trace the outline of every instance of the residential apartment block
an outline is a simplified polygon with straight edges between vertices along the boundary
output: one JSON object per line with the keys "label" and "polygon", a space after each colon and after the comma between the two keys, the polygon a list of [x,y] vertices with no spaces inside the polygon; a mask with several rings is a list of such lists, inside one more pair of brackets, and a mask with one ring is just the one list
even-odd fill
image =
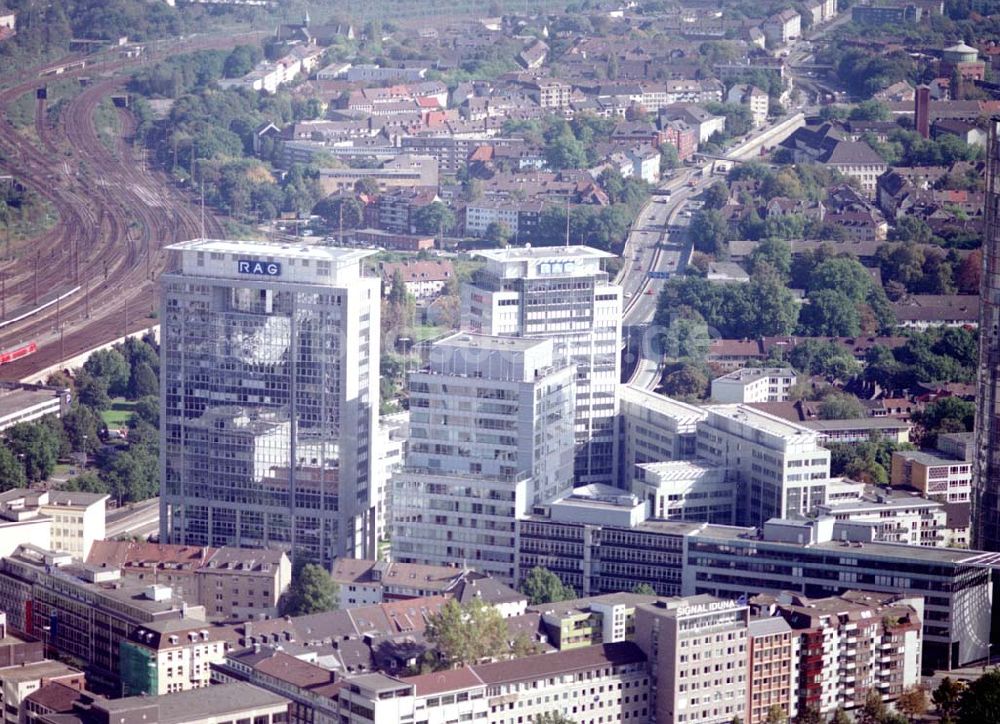
{"label": "residential apartment block", "polygon": [[170,246],[180,260],[180,269],[162,275],[161,472],[160,541],[200,546],[271,547],[328,565],[336,556],[374,556],[379,520],[372,481],[374,428],[378,417],[380,280],[362,275],[362,260],[374,252],[323,246],[200,239]]}
{"label": "residential apartment block", "polygon": [[519,247],[479,252],[487,263],[462,290],[462,327],[479,334],[551,338],[555,346],[555,362],[575,366],[576,394],[575,399],[576,483],[615,483],[617,475],[617,439],[615,424],[620,373],[621,317],[621,288],[611,283],[600,263],[611,254],[582,246],[571,246],[559,249]]}
{"label": "residential apartment block", "polygon": [[[782,644],[793,651],[795,681],[792,687],[793,699],[791,711],[813,710],[826,717],[838,709],[855,710],[863,706],[869,692],[875,690],[883,700],[895,700],[903,691],[921,683],[922,619],[923,598],[879,595],[858,591],[848,591],[840,595],[817,599],[793,594],[761,595],[751,598],[751,609],[771,618],[757,619],[773,627],[776,618],[791,628],[793,640]],[[757,710],[767,716],[763,697]],[[750,663],[755,664],[758,657],[753,656]]]}
{"label": "residential apartment block", "polygon": [[711,387],[711,396],[714,401],[721,403],[753,403],[785,401],[789,399],[789,392],[796,383],[797,378],[794,370],[790,368],[743,368],[712,380]]}
{"label": "residential apartment block", "polygon": [[442,724],[453,721],[481,721],[487,724],[517,724],[554,711],[573,721],[590,722],[646,721],[651,713],[646,655],[633,642],[623,642],[581,648],[406,678],[396,678],[378,674],[356,677],[345,682],[338,695],[342,724],[367,724],[371,722],[425,721],[429,724]]}

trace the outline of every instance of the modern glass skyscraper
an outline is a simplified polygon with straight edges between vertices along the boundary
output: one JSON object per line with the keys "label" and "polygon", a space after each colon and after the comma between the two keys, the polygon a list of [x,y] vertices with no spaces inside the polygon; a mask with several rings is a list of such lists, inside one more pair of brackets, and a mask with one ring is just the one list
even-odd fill
{"label": "modern glass skyscraper", "polygon": [[327,564],[338,556],[373,557],[378,536],[372,450],[378,407],[380,300],[379,280],[363,276],[361,262],[372,252],[321,246],[199,239],[167,247],[180,258],[180,270],[162,276],[161,341],[161,541],[199,545],[267,546]]}
{"label": "modern glass skyscraper", "polygon": [[985,234],[983,242],[983,261],[980,294],[980,340],[976,421],[976,439],[974,463],[972,507],[973,547],[981,550],[1000,551],[1000,398],[1000,316],[1000,118],[993,118],[989,123],[987,158],[985,213]]}
{"label": "modern glass skyscraper", "polygon": [[615,428],[620,370],[622,300],[621,288],[610,282],[608,273],[601,269],[602,261],[615,255],[585,246],[543,248],[515,247],[479,252],[487,263],[462,290],[462,327],[478,334],[551,338],[554,343],[557,363],[576,365],[575,435],[576,441],[575,484],[582,485],[592,483],[617,484],[617,439]]}

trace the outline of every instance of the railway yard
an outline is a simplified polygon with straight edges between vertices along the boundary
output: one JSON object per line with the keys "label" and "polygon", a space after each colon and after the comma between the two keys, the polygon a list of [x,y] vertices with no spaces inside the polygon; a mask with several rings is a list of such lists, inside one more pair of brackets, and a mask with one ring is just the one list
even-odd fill
{"label": "railway yard", "polygon": [[[35,239],[4,246],[0,260],[0,355],[8,354],[0,368],[0,379],[24,379],[98,345],[155,324],[157,278],[167,263],[165,245],[201,235],[223,236],[222,222],[209,210],[203,211],[166,173],[143,162],[144,149],[132,140],[137,123],[127,108],[116,107],[118,132],[113,150],[101,139],[96,122],[97,107],[109,97],[123,93],[131,68],[169,53],[233,46],[247,37],[230,35],[196,38],[151,49],[143,62],[115,55],[109,58],[73,56],[58,62],[23,72],[16,83],[0,91],[0,171],[47,201],[59,216],[54,226]],[[37,100],[33,129],[18,130],[6,117],[10,106],[28,93],[32,97],[52,77],[77,79],[81,87],[55,117],[45,111],[44,100]],[[32,354],[13,353],[35,344]]]}

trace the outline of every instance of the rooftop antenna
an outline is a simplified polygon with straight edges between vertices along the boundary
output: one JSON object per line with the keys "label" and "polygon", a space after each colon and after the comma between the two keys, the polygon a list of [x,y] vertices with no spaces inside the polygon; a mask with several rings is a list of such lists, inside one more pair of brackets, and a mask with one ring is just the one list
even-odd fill
{"label": "rooftop antenna", "polygon": [[566,199],[566,217],[565,240],[565,245],[566,247],[570,246],[570,198],[568,193]]}

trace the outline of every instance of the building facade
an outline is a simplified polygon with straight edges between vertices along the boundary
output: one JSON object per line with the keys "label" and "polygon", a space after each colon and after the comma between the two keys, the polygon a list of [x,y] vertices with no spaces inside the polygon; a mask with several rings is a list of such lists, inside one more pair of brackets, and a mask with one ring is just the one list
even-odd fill
{"label": "building facade", "polygon": [[997,442],[1000,437],[1000,119],[996,118],[989,123],[986,178],[987,188],[985,211],[986,216],[983,249],[983,269],[980,292],[980,340],[976,421],[975,428],[977,435],[973,473],[974,494],[972,500],[973,546],[985,550],[1000,551],[1000,446]]}
{"label": "building facade", "polygon": [[551,338],[555,345],[555,359],[560,364],[575,365],[576,393],[575,402],[576,484],[595,482],[614,484],[617,473],[617,438],[615,424],[620,373],[621,321],[622,300],[620,287],[611,283],[600,263],[611,254],[582,246],[555,249],[522,247],[480,252],[487,264],[462,291],[462,327],[478,334]]}
{"label": "building facade", "polygon": [[724,724],[746,716],[749,609],[745,603],[701,595],[684,598],[662,599],[653,603],[637,605],[635,615],[635,641],[649,659],[651,678],[651,709],[657,724],[682,724],[686,722],[707,722],[711,724]]}
{"label": "building facade", "polygon": [[797,379],[795,371],[790,368],[747,368],[731,372],[711,381],[711,398],[720,403],[751,403],[788,401],[790,391]]}
{"label": "building facade", "polygon": [[393,529],[394,557],[401,562],[435,565],[470,565],[507,583],[515,581],[515,520],[529,513],[533,506],[569,491],[573,484],[573,435],[574,367],[555,358],[553,340],[487,336],[458,333],[432,346],[428,371],[410,374],[410,437],[405,466],[393,479]]}
{"label": "building facade", "polygon": [[737,476],[739,495],[737,518],[741,524],[762,526],[769,518],[808,513],[826,501],[826,488],[829,478],[830,452],[819,444],[819,435],[813,430],[744,405],[715,405],[708,408],[708,418],[697,427],[697,454],[712,464],[729,468]]}
{"label": "building facade", "polygon": [[378,410],[380,281],[362,275],[361,261],[372,252],[326,247],[200,239],[170,246],[180,258],[180,270],[163,275],[161,407],[161,541],[194,545],[272,547],[328,565],[336,556],[374,556],[379,531],[372,482],[372,447]]}

